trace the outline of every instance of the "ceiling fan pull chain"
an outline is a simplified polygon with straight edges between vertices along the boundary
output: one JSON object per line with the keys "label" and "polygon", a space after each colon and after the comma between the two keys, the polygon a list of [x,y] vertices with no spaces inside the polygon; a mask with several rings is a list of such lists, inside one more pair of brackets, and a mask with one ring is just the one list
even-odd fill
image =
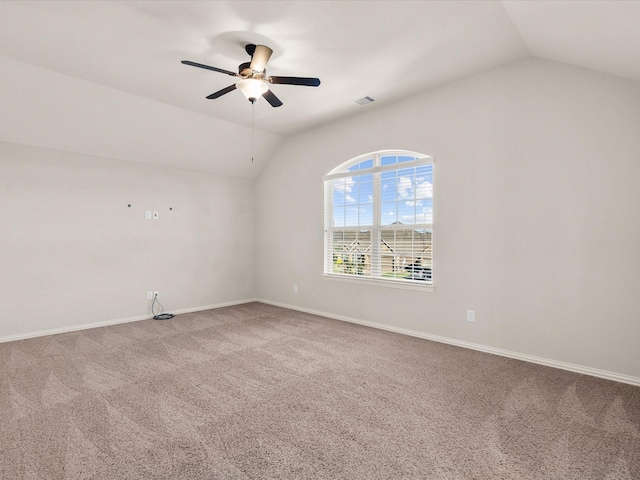
{"label": "ceiling fan pull chain", "polygon": [[254,163],[254,126],[255,106],[255,102],[253,102],[252,105],[252,115],[251,136],[251,162]]}

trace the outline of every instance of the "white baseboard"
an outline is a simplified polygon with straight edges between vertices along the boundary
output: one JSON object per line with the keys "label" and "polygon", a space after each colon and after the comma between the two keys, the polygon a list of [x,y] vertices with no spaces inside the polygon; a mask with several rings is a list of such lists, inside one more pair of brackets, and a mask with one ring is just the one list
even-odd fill
{"label": "white baseboard", "polygon": [[[245,299],[217,304],[188,308],[172,311],[176,315],[201,311],[248,303],[256,301],[267,304],[347,322],[384,330],[424,339],[466,348],[492,354],[529,362],[623,383],[640,386],[640,378],[627,375],[559,361],[473,343],[378,323],[335,314],[262,299]],[[37,331],[0,337],[0,343],[94,328],[151,319],[153,315],[140,315],[131,317]]]}
{"label": "white baseboard", "polygon": [[552,367],[578,373],[629,384],[640,387],[640,378],[627,375],[559,361],[473,343],[411,330],[334,314],[271,301],[263,299],[256,299],[255,301],[293,310],[366,326],[447,344],[528,362]]}
{"label": "white baseboard", "polygon": [[244,304],[259,301],[252,297],[251,299],[246,299],[221,303],[213,305],[203,306],[183,309],[177,310],[170,312],[176,315],[180,314],[191,313],[195,312],[202,311],[236,305]]}
{"label": "white baseboard", "polygon": [[[151,319],[154,315],[148,314],[130,317],[76,325],[51,329],[22,333],[0,337],[0,343],[21,340],[43,336],[52,335],[112,325],[113,325]],[[243,300],[233,301],[217,304],[183,309],[171,311],[174,315],[189,313],[213,309],[247,303],[257,301],[254,299],[245,299]]]}

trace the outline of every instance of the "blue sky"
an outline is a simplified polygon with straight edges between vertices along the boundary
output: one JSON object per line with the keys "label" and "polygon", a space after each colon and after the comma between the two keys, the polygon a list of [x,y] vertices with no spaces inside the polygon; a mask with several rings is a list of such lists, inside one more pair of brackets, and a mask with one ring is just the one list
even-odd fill
{"label": "blue sky", "polygon": [[[390,225],[397,222],[408,225],[427,223],[432,223],[432,208],[433,204],[432,183],[432,164],[390,171],[380,172],[380,194],[382,198],[381,218],[381,225]],[[367,160],[349,168],[355,175],[333,180],[333,218],[335,227],[351,226],[359,227],[372,225],[374,212],[373,203],[374,174],[357,175],[357,171],[373,167],[373,160]],[[413,157],[394,157],[382,157],[382,164],[391,163],[413,160]]]}

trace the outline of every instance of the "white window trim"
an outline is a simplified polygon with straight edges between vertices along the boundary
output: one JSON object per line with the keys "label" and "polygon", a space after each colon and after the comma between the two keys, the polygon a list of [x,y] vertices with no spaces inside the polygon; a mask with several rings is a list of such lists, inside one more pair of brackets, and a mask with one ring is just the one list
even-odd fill
{"label": "white window trim", "polygon": [[[433,157],[428,156],[424,156],[421,158],[411,161],[387,165],[378,165],[366,170],[367,173],[371,173],[373,174],[393,170],[397,170],[403,168],[409,168],[426,164],[433,164]],[[340,171],[335,173],[330,173],[322,177],[324,181],[352,176],[359,172],[348,172]],[[372,154],[361,156],[349,161],[356,165],[360,161],[374,157],[381,157],[385,156],[385,153],[378,152]],[[408,154],[414,155],[420,155],[413,152],[405,152]],[[401,153],[399,152],[387,152],[387,154],[394,153]]]}
{"label": "white window trim", "polygon": [[322,279],[324,280],[360,284],[362,285],[377,286],[388,288],[395,288],[399,289],[425,292],[433,292],[435,288],[434,284],[430,284],[398,280],[391,280],[375,277],[364,277],[353,275],[326,273],[322,273]]}
{"label": "white window trim", "polygon": [[[368,174],[376,174],[381,172],[430,164],[434,169],[434,158],[420,153],[402,150],[382,150],[358,156],[340,165],[327,174],[323,176],[324,187],[325,207],[323,274],[322,275],[323,280],[335,281],[373,286],[378,286],[425,292],[433,292],[435,288],[434,282],[428,283],[417,281],[398,279],[389,279],[371,276],[366,277],[348,274],[330,273],[325,271],[330,248],[327,238],[332,220],[332,208],[327,208],[330,204],[329,197],[330,192],[329,181],[336,179],[357,175],[357,171],[353,172],[345,171],[349,167],[370,158],[374,158],[374,167],[362,171]],[[356,229],[370,228],[378,234],[381,229],[387,230],[391,229],[404,230],[413,225],[380,225],[380,212],[381,204],[378,200],[374,205],[374,225],[370,227],[364,226],[352,227]],[[402,155],[420,157],[415,160],[387,165],[376,164],[384,155]],[[429,224],[420,224],[419,227],[430,229],[433,243],[433,222]],[[378,242],[372,241],[372,256],[379,247]],[[374,182],[374,189],[377,190],[375,198],[379,198],[379,182]],[[432,273],[434,270],[434,263],[432,258]]]}

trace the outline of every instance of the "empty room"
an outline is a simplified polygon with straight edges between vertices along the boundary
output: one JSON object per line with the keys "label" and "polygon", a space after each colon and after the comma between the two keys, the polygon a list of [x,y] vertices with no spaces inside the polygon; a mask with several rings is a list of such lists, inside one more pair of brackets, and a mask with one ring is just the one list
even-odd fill
{"label": "empty room", "polygon": [[369,480],[421,479],[434,480],[634,480],[640,473],[640,1],[101,1],[3,1],[0,11],[0,479]]}

